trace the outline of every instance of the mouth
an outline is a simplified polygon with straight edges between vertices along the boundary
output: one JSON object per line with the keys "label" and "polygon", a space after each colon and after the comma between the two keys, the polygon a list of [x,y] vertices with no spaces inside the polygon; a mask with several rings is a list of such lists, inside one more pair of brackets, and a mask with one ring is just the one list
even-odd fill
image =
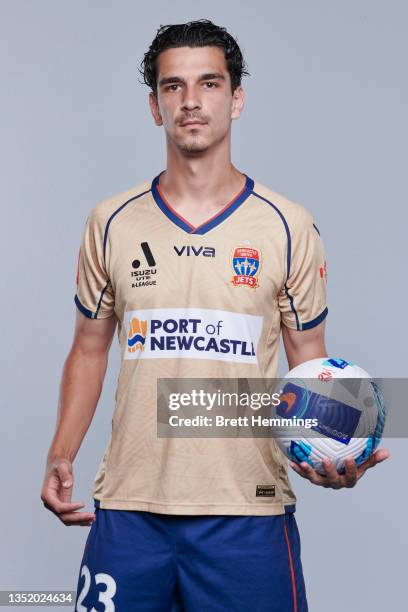
{"label": "mouth", "polygon": [[187,122],[183,123],[182,122],[181,127],[196,127],[206,125],[206,123],[198,121],[189,121]]}

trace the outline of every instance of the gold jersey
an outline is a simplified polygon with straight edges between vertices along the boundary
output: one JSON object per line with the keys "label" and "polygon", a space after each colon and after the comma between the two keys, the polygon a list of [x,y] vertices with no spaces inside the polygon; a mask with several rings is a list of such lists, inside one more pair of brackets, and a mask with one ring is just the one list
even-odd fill
{"label": "gold jersey", "polygon": [[110,436],[94,482],[93,495],[102,508],[147,511],[172,514],[273,515],[293,511],[296,500],[287,475],[287,460],[272,438],[158,438],[157,433],[157,379],[164,378],[272,378],[277,376],[279,342],[281,325],[301,331],[319,324],[327,314],[327,286],[324,247],[313,217],[305,208],[246,176],[245,187],[214,216],[196,228],[174,210],[161,191],[159,176],[100,202],[92,209],[86,221],[78,259],[76,304],[82,313],[93,319],[117,316],[121,362]]}

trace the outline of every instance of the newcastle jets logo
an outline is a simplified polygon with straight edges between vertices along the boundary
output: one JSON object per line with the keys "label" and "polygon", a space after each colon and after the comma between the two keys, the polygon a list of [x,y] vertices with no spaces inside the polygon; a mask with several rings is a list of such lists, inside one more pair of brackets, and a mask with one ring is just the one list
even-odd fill
{"label": "newcastle jets logo", "polygon": [[246,286],[251,288],[255,288],[259,287],[258,277],[260,270],[260,251],[254,248],[241,246],[234,249],[232,255],[231,262],[234,274],[231,279],[232,285],[236,287],[241,286]]}
{"label": "newcastle jets logo", "polygon": [[143,286],[156,285],[156,280],[151,277],[157,273],[156,262],[152,252],[147,242],[143,242],[140,244],[146,263],[148,268],[144,267],[140,270],[141,264],[141,259],[134,259],[131,264],[133,269],[131,272],[131,276],[134,280],[131,285],[132,288],[140,287]]}

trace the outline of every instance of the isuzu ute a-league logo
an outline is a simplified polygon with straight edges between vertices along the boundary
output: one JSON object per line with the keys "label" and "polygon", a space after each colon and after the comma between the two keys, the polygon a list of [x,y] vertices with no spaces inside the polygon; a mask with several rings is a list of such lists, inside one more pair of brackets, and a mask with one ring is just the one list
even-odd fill
{"label": "isuzu ute a-league logo", "polygon": [[156,285],[156,280],[151,277],[157,273],[156,263],[153,255],[147,242],[142,242],[140,246],[141,246],[148,268],[139,269],[142,264],[140,260],[136,259],[132,261],[132,265],[133,271],[131,271],[131,276],[134,280],[130,286],[133,288],[151,285]]}
{"label": "isuzu ute a-league logo", "polygon": [[258,277],[260,270],[260,252],[258,249],[244,246],[240,246],[235,248],[232,254],[232,267],[235,274],[231,277],[231,282],[234,287],[242,286],[246,286],[251,288],[255,288],[259,287]]}

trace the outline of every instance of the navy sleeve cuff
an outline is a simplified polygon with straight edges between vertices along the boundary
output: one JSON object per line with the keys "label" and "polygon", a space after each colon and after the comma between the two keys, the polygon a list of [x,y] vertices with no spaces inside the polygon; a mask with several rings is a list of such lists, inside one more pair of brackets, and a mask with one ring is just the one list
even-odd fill
{"label": "navy sleeve cuff", "polygon": [[84,306],[82,304],[79,299],[77,295],[75,295],[74,300],[76,305],[81,312],[83,314],[89,318],[95,319],[96,317],[96,313],[94,313],[88,309]]}
{"label": "navy sleeve cuff", "polygon": [[301,323],[300,325],[300,329],[301,331],[313,328],[314,327],[324,320],[328,313],[328,308],[326,307],[317,317],[310,321],[305,323]]}

